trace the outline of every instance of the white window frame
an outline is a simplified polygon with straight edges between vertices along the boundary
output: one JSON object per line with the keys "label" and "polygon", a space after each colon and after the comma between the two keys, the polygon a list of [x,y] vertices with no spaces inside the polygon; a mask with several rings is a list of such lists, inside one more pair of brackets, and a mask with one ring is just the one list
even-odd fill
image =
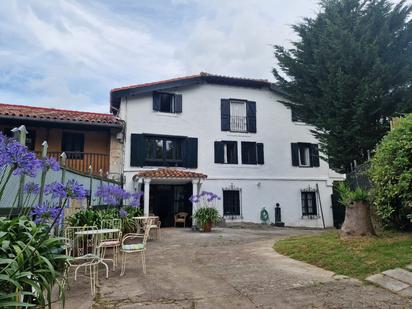
{"label": "white window frame", "polygon": [[[247,132],[247,108],[246,103],[248,102],[241,100],[230,100],[230,131],[235,132]],[[239,108],[242,104],[243,108]],[[239,117],[237,121],[235,117]]]}

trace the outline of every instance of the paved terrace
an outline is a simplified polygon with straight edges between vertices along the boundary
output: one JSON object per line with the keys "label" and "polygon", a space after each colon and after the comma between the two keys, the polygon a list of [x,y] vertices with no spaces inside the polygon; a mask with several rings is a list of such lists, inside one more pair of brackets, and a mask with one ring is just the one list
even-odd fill
{"label": "paved terrace", "polygon": [[[193,232],[188,229],[162,229],[162,240],[148,242],[147,263],[147,275],[142,274],[140,255],[130,255],[125,276],[119,277],[119,269],[109,274],[109,279],[105,279],[101,270],[97,297],[93,300],[90,296],[89,282],[87,278],[80,278],[75,283],[71,280],[71,290],[66,293],[66,309],[99,308],[118,308],[122,309],[141,308],[277,308],[285,309],[290,308],[412,308],[412,301],[408,298],[400,296],[375,286],[361,283],[357,280],[343,279],[330,272],[277,254],[272,248],[274,241],[288,236],[318,233],[317,231],[282,228],[240,229],[228,228],[224,229],[220,228],[209,234]],[[59,308],[59,304],[52,307]]]}

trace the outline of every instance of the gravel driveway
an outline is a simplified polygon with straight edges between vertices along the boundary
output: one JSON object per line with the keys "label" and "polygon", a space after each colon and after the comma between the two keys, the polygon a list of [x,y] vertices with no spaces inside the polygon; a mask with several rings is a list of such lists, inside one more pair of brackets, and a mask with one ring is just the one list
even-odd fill
{"label": "gravel driveway", "polygon": [[274,241],[287,236],[318,233],[313,231],[285,228],[245,229],[217,229],[209,234],[194,232],[187,229],[162,229],[162,239],[158,241],[150,241],[148,245],[147,259],[147,276],[142,275],[140,256],[136,255],[130,256],[125,277],[120,277],[118,270],[109,273],[109,279],[100,278],[100,286],[97,297],[93,301],[90,296],[88,281],[84,279],[72,285],[72,289],[67,293],[66,308],[72,309],[95,308],[226,308],[395,308],[412,308],[412,301],[377,287],[361,283],[355,280],[339,279],[333,273],[277,254],[272,248]]}

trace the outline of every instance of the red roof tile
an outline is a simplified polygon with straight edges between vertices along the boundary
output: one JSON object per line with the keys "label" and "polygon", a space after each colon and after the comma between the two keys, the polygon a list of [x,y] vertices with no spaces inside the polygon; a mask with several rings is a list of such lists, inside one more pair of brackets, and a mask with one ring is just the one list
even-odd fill
{"label": "red roof tile", "polygon": [[25,118],[36,121],[58,121],[78,123],[93,125],[122,126],[123,121],[111,114],[88,112],[70,110],[50,108],[8,104],[0,103],[0,118],[16,119]]}
{"label": "red roof tile", "polygon": [[200,173],[184,170],[173,168],[158,168],[160,169],[152,170],[148,170],[140,172],[139,172],[132,178],[187,178],[207,178],[207,175]]}

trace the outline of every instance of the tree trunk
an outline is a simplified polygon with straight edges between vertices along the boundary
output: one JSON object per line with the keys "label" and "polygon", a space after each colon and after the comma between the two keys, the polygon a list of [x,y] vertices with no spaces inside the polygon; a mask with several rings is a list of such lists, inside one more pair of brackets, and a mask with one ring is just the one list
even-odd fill
{"label": "tree trunk", "polygon": [[346,208],[345,219],[341,228],[341,236],[365,236],[376,235],[374,228],[372,224],[370,209],[370,205],[366,202],[359,201],[357,202],[351,202]]}

